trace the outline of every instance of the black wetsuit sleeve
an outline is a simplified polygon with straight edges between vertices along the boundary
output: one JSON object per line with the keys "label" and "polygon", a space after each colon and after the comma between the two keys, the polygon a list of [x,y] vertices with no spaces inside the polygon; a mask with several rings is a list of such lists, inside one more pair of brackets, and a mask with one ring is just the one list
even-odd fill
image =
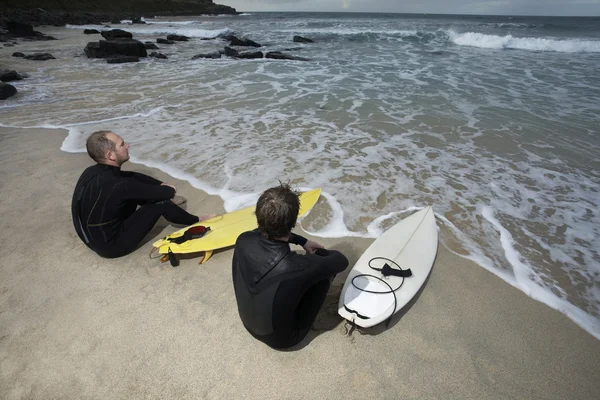
{"label": "black wetsuit sleeve", "polygon": [[322,277],[330,277],[345,270],[349,264],[348,260],[341,252],[334,250],[319,249],[313,254],[308,254],[304,255],[306,263],[304,274],[307,281],[314,281],[319,279]]}
{"label": "black wetsuit sleeve", "polygon": [[307,242],[307,239],[301,236],[294,233],[291,233],[288,243],[299,245],[303,247]]}
{"label": "black wetsuit sleeve", "polygon": [[130,199],[146,201],[155,201],[168,200],[173,198],[175,194],[175,190],[169,186],[142,183],[134,179],[128,179],[123,186],[121,194],[121,198],[128,200]]}
{"label": "black wetsuit sleeve", "polygon": [[121,171],[121,176],[132,178],[142,183],[154,185],[158,185],[162,184],[162,182],[154,178],[144,174],[131,171]]}

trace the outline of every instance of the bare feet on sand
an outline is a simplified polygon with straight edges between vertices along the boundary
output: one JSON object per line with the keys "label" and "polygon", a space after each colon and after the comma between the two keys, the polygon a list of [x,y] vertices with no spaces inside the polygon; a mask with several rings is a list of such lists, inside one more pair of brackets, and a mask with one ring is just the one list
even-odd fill
{"label": "bare feet on sand", "polygon": [[172,199],[171,201],[176,205],[181,205],[187,201],[187,200],[185,197],[177,195],[175,195]]}

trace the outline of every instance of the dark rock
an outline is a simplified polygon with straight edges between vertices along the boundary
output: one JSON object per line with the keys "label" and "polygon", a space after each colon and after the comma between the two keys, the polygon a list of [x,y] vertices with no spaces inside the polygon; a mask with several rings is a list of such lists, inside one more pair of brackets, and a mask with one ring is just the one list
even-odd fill
{"label": "dark rock", "polygon": [[211,52],[213,53],[199,54],[198,54],[192,57],[192,59],[198,59],[202,58],[209,59],[217,59],[221,58],[221,53],[219,52]]}
{"label": "dark rock", "polygon": [[295,47],[293,48],[286,48],[282,50],[284,51],[297,51],[305,49],[302,47]]}
{"label": "dark rock", "polygon": [[17,93],[17,89],[13,86],[9,84],[4,83],[0,83],[0,100],[5,100],[12,96],[13,96]]}
{"label": "dark rock", "polygon": [[225,53],[223,53],[227,56],[231,57],[235,57],[235,58],[239,57],[239,52],[227,46],[224,49]]}
{"label": "dark rock", "polygon": [[22,37],[35,37],[38,32],[34,31],[33,26],[30,24],[25,23],[16,21],[10,21],[5,25],[8,32],[14,35]]}
{"label": "dark rock", "polygon": [[254,59],[263,58],[264,56],[262,52],[258,51],[256,52],[252,52],[240,53],[238,57],[238,58],[247,59]]}
{"label": "dark rock", "polygon": [[176,41],[188,41],[190,38],[186,36],[182,35],[179,35],[171,34],[167,36],[167,40]]}
{"label": "dark rock", "polygon": [[84,34],[100,34],[100,32],[98,30],[94,29],[84,29]]}
{"label": "dark rock", "polygon": [[314,40],[300,36],[297,35],[293,37],[293,42],[302,43],[314,43]]}
{"label": "dark rock", "polygon": [[18,80],[22,80],[24,77],[15,71],[13,70],[0,70],[0,81],[5,82],[13,81]]}
{"label": "dark rock", "polygon": [[117,56],[115,57],[107,58],[107,63],[110,64],[130,63],[135,62],[139,62],[139,57],[131,56]]}
{"label": "dark rock", "polygon": [[33,60],[45,60],[54,59],[56,58],[49,53],[35,53],[33,54],[24,56],[24,59]]}
{"label": "dark rock", "polygon": [[113,58],[117,55],[139,57],[147,57],[147,52],[143,43],[139,41],[131,39],[120,39],[111,41],[100,40],[99,42],[89,42],[85,47],[84,52],[88,58]]}
{"label": "dark rock", "polygon": [[261,47],[263,46],[249,39],[240,39],[234,36],[230,36],[229,38],[230,42],[230,46],[236,46],[257,47]]}
{"label": "dark rock", "polygon": [[160,48],[153,43],[151,42],[145,42],[144,45],[147,50],[155,50]]}
{"label": "dark rock", "polygon": [[171,40],[169,40],[162,38],[157,38],[157,43],[162,44],[174,44],[175,42]]}
{"label": "dark rock", "polygon": [[125,39],[132,39],[133,35],[129,32],[119,29],[111,29],[113,30],[106,31],[102,31],[101,34],[106,40]]}
{"label": "dark rock", "polygon": [[23,53],[19,52],[16,52],[11,55],[14,57],[24,57],[25,55]]}
{"label": "dark rock", "polygon": [[133,17],[132,19],[131,17],[132,24],[145,24],[147,23],[140,18],[142,17]]}
{"label": "dark rock", "polygon": [[155,52],[151,52],[153,53],[150,53],[149,57],[161,59],[167,59],[167,56],[161,53]]}
{"label": "dark rock", "polygon": [[33,30],[33,26],[30,24],[13,20],[6,22],[6,29],[8,32],[8,36],[25,38],[31,40],[56,40],[54,37],[48,36],[40,32]]}
{"label": "dark rock", "polygon": [[265,58],[275,59],[286,60],[307,61],[309,61],[309,59],[289,55],[276,51],[274,52],[268,52],[265,54]]}
{"label": "dark rock", "polygon": [[110,19],[110,23],[113,24],[119,24],[121,23],[121,19],[117,17],[113,17]]}

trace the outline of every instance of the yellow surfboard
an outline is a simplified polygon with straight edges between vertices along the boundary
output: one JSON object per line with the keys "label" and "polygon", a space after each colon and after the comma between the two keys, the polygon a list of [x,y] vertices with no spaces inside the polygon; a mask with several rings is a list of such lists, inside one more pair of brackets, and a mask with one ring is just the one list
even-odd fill
{"label": "yellow surfboard", "polygon": [[[160,254],[166,254],[170,251],[174,254],[186,254],[200,252],[204,252],[204,256],[200,263],[206,262],[212,255],[213,250],[215,250],[234,245],[238,237],[241,233],[255,229],[258,227],[255,214],[255,206],[251,206],[246,208],[214,217],[200,222],[177,231],[152,244]],[[316,189],[300,194],[300,206],[299,217],[306,215],[316,203],[320,196],[321,189]],[[211,229],[202,237],[197,239],[192,239],[180,244],[169,242],[169,238],[173,239],[182,236],[186,230],[192,227],[201,225]]]}

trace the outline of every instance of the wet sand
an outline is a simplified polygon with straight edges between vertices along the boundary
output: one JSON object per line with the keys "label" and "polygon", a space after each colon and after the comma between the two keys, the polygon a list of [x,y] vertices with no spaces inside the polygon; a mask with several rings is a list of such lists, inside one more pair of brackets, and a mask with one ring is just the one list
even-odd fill
{"label": "wet sand", "polygon": [[[73,188],[82,170],[92,163],[86,154],[68,154],[58,150],[67,132],[62,130],[0,128],[2,228],[0,238],[4,251],[0,265],[0,399],[209,398],[314,399],[363,398],[398,399],[591,399],[600,396],[600,342],[560,313],[532,299],[480,267],[440,247],[433,271],[419,297],[394,319],[389,330],[383,326],[346,336],[343,321],[336,315],[337,296],[347,273],[338,275],[316,324],[325,330],[312,331],[304,342],[287,352],[274,351],[249,336],[238,318],[231,280],[232,248],[216,253],[206,264],[198,265],[199,258],[184,259],[177,269],[148,257],[152,241],[177,229],[161,220],[138,251],[117,260],[102,259],[90,251],[77,237],[71,223],[70,205]],[[223,212],[223,202],[157,170],[127,163],[123,169],[140,171],[177,186],[179,194],[188,198],[187,210],[200,214]],[[373,240],[352,238],[326,239],[312,238],[331,248],[342,250],[353,264]]]}

